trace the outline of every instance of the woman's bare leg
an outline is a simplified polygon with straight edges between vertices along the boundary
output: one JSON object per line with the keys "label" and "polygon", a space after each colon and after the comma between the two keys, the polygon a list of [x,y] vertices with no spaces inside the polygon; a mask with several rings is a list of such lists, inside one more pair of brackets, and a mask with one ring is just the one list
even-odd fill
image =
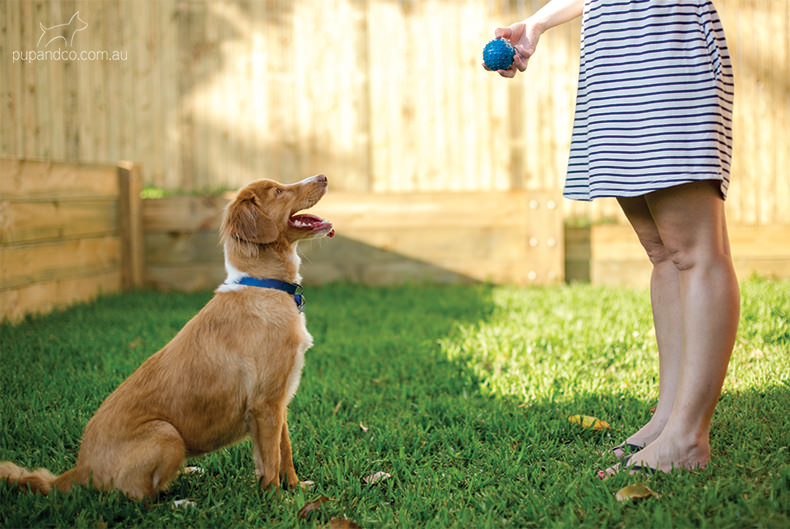
{"label": "woman's bare leg", "polygon": [[[673,406],[679,376],[683,345],[683,322],[680,310],[680,283],[678,271],[664,246],[644,197],[617,199],[646,251],[653,266],[650,283],[650,295],[655,331],[659,354],[659,397],[656,409],[650,420],[640,429],[625,440],[628,444],[644,446],[656,439],[664,428]],[[621,458],[626,454],[622,451],[615,450],[616,457]]]}
{"label": "woman's bare leg", "polygon": [[[720,394],[736,335],[739,313],[739,291],[730,253],[723,202],[716,187],[709,182],[698,182],[655,192],[644,197],[655,224],[663,247],[678,273],[679,303],[675,308],[682,318],[682,344],[679,363],[674,364],[670,353],[661,376],[674,377],[673,365],[678,365],[676,381],[669,380],[662,389],[668,391],[674,383],[676,389],[671,409],[661,433],[642,450],[633,456],[629,463],[668,472],[675,468],[705,467],[710,459],[709,430],[713,413]],[[613,473],[617,468],[610,468],[604,475]],[[662,324],[659,316],[657,335]]]}

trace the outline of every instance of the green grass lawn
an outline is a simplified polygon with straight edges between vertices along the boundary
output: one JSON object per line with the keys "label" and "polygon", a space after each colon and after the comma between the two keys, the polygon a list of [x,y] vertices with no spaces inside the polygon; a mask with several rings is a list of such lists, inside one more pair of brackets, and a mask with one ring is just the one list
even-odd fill
{"label": "green grass lawn", "polygon": [[[706,470],[649,477],[621,475],[602,483],[594,473],[614,462],[599,455],[646,421],[657,392],[657,361],[646,291],[581,285],[543,289],[481,286],[412,286],[386,289],[339,285],[307,289],[307,324],[317,343],[308,353],[300,388],[290,407],[289,421],[299,479],[315,482],[307,491],[287,491],[273,495],[257,489],[249,441],[190,462],[205,471],[183,475],[149,507],[119,495],[77,488],[67,495],[34,496],[0,484],[0,527],[326,527],[334,520],[347,518],[362,527],[445,528],[524,527],[694,527],[733,528],[790,526],[790,353],[790,283],[751,279],[742,284],[742,316],[737,345],[714,421],[712,437],[713,462]],[[74,465],[82,429],[103,399],[148,356],[164,345],[212,294],[137,293],[104,297],[94,303],[0,328],[0,459],[61,472]],[[662,496],[621,503],[614,496],[621,487],[641,481]],[[573,414],[593,415],[610,423],[612,430],[593,431],[568,422]],[[300,508],[323,495],[331,500],[301,519]],[[362,481],[377,472],[387,472],[391,477],[368,486]],[[174,508],[173,501],[191,499],[193,506]]]}

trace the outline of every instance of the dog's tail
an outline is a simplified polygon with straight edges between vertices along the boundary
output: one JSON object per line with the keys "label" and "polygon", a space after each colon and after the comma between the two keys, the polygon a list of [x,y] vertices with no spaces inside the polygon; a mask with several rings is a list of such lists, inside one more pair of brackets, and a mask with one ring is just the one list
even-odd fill
{"label": "dog's tail", "polygon": [[59,476],[55,475],[45,468],[40,468],[33,471],[28,470],[10,462],[0,462],[0,480],[4,480],[12,484],[16,484],[20,489],[27,490],[36,493],[47,494],[51,492],[54,486],[62,492],[67,492],[73,487],[76,471],[76,469],[72,469]]}

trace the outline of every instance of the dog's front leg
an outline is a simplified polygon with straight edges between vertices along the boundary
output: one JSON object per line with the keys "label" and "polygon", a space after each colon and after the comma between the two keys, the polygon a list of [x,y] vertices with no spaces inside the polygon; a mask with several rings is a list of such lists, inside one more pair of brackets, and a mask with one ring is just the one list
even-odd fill
{"label": "dog's front leg", "polygon": [[256,475],[263,489],[274,483],[275,487],[279,486],[278,479],[281,461],[280,452],[280,442],[285,422],[283,406],[271,403],[265,402],[248,410],[246,417],[248,426],[253,442],[253,448],[256,471]]}
{"label": "dog's front leg", "polygon": [[287,479],[287,484],[289,488],[295,487],[299,483],[297,475],[296,475],[292,457],[292,450],[288,427],[286,419],[283,424],[281,441],[280,446],[281,463],[280,464],[280,473],[279,478],[280,480]]}

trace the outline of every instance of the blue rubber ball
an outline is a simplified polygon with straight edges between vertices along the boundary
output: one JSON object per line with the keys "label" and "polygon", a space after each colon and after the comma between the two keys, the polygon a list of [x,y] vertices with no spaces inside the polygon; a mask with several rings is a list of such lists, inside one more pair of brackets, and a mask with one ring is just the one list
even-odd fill
{"label": "blue rubber ball", "polygon": [[486,67],[491,70],[507,70],[512,64],[515,53],[515,49],[511,43],[506,39],[498,38],[487,43],[483,51],[483,60]]}

